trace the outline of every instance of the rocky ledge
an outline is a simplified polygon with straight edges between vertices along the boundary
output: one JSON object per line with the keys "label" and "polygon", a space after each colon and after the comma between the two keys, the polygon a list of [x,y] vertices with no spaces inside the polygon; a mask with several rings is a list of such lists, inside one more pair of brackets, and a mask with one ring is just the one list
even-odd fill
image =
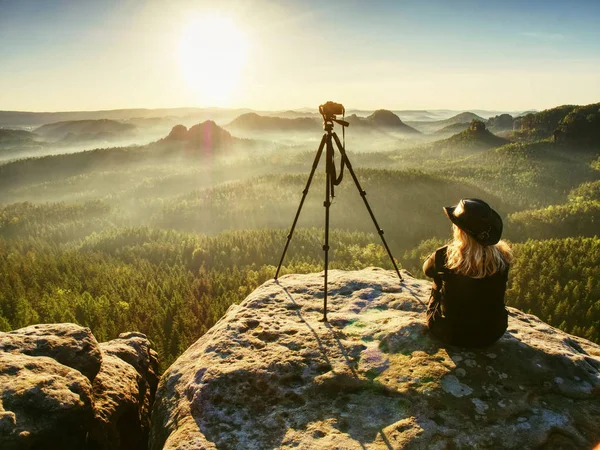
{"label": "rocky ledge", "polygon": [[509,330],[497,343],[484,350],[473,351],[444,345],[430,336],[425,326],[423,302],[427,301],[431,284],[405,274],[401,285],[393,273],[376,268],[353,272],[330,271],[329,323],[321,323],[323,274],[283,276],[279,281],[268,281],[239,305],[233,306],[215,326],[192,346],[162,376],[153,413],[150,449],[206,449],[339,448],[347,449],[452,448],[590,448],[600,440],[600,346],[552,328],[535,317],[510,308]]}
{"label": "rocky ledge", "polygon": [[88,328],[69,323],[35,325],[7,333],[0,333],[0,448],[4,450],[43,449],[92,449],[97,450],[130,449],[147,449],[150,424],[150,414],[158,381],[158,360],[145,335],[138,333],[123,333],[116,339],[99,344]]}

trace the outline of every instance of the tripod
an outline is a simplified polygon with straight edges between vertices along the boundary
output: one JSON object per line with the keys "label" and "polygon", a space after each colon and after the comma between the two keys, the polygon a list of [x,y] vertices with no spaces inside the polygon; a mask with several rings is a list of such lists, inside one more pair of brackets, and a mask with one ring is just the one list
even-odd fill
{"label": "tripod", "polygon": [[[334,122],[346,127],[350,124],[342,120],[336,119],[334,115],[329,115],[322,112],[324,121],[324,133],[314,160],[311,171],[298,208],[279,263],[274,279],[277,280],[283,261],[292,237],[312,180],[324,149],[326,153],[326,162],[325,166],[326,176],[325,199],[323,204],[325,208],[325,242],[323,246],[324,254],[324,298],[323,317],[321,321],[327,322],[327,300],[328,290],[327,285],[328,281],[329,224],[331,200],[334,196],[334,186],[340,185],[345,165],[350,173],[368,211],[399,278],[402,282],[402,277],[384,236],[384,232],[380,227],[366,198],[366,193],[361,186],[344,148],[341,144],[338,136],[333,130]],[[340,175],[336,178],[333,141],[334,141],[341,155]]]}

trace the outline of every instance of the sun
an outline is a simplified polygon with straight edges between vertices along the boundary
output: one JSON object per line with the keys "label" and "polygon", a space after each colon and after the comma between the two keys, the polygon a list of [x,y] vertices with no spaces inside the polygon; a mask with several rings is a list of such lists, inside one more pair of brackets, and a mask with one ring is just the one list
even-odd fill
{"label": "sun", "polygon": [[248,44],[246,37],[233,21],[225,17],[215,16],[207,16],[191,21],[184,30],[179,43],[179,60],[182,76],[188,87],[198,96],[198,100],[205,104],[220,106],[226,104],[235,88],[239,85],[243,67],[246,61]]}

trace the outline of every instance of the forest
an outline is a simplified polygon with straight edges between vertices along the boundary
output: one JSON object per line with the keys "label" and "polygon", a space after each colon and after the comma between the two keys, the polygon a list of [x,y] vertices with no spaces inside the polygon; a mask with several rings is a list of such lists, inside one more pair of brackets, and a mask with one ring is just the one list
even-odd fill
{"label": "forest", "polygon": [[[314,119],[262,119],[256,115],[220,122],[208,121],[165,130],[159,140],[120,147],[102,147],[29,157],[31,135],[4,132],[11,144],[0,149],[0,196],[0,332],[42,322],[74,322],[91,328],[98,340],[108,340],[125,331],[137,330],[147,334],[161,355],[163,369],[212,326],[233,303],[239,303],[260,284],[273,277],[313,161],[320,135]],[[600,343],[600,144],[599,128],[600,104],[562,107],[517,117],[482,118],[472,115],[421,123],[379,112],[357,118],[345,133],[348,154],[399,265],[420,278],[423,259],[450,238],[450,226],[441,209],[465,197],[484,198],[505,220],[505,236],[512,244],[516,258],[510,273],[507,303],[568,332]],[[378,266],[390,269],[391,264],[350,176],[346,173],[332,204],[331,268],[351,269]],[[283,268],[284,274],[322,271],[324,173],[321,165],[312,183]],[[88,122],[84,127],[61,124],[43,130],[95,130]],[[27,144],[20,157],[16,140],[22,137]]]}

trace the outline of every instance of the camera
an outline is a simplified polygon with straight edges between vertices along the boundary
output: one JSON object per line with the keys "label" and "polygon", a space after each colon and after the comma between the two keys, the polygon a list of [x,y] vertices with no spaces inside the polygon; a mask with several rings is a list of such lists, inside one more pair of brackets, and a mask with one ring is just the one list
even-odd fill
{"label": "camera", "polygon": [[324,118],[335,118],[336,115],[343,115],[345,112],[345,107],[341,104],[330,101],[326,102],[326,103],[319,106],[319,111]]}

